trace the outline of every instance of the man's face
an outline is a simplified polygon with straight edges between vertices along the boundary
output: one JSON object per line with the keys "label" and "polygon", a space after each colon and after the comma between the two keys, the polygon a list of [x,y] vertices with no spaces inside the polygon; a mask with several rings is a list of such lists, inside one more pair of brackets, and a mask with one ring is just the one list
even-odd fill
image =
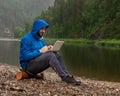
{"label": "man's face", "polygon": [[42,28],[41,31],[40,29],[38,33],[40,34],[38,35],[42,37],[46,31],[46,27]]}

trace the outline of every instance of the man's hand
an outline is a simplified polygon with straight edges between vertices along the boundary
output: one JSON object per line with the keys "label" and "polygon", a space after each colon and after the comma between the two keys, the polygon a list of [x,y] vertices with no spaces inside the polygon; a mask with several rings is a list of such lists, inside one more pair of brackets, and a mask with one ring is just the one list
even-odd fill
{"label": "man's hand", "polygon": [[48,50],[50,50],[54,47],[51,45],[47,46],[48,48]]}
{"label": "man's hand", "polygon": [[48,46],[45,46],[39,50],[41,52],[39,53],[43,53],[47,51],[48,51]]}

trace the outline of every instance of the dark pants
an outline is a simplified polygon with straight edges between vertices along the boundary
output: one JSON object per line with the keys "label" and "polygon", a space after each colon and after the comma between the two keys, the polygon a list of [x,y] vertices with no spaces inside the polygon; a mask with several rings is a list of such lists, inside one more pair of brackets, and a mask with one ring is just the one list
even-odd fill
{"label": "dark pants", "polygon": [[65,68],[63,60],[61,56],[57,53],[52,52],[48,52],[46,53],[45,53],[37,57],[29,62],[26,69],[27,71],[33,74],[36,74],[41,72],[45,70],[50,67],[52,67],[55,71],[61,78],[64,77],[68,76],[69,74],[66,68]]}

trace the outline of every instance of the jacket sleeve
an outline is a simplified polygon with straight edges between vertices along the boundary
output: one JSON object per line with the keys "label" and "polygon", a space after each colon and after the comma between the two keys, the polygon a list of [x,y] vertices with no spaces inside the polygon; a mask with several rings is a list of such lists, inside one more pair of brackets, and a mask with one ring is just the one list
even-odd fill
{"label": "jacket sleeve", "polygon": [[24,60],[30,60],[42,54],[40,53],[39,49],[32,50],[32,46],[30,42],[30,41],[23,39],[22,41],[21,39],[20,47],[20,51],[22,56]]}

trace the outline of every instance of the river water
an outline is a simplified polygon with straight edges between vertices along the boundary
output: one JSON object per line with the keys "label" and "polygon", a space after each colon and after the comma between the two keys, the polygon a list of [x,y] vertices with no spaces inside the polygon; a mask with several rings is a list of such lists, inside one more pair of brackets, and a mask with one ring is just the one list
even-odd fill
{"label": "river water", "polygon": [[[120,81],[120,75],[119,77],[120,71],[120,49],[103,48],[99,48],[94,46],[83,45],[67,44],[65,43],[62,48],[60,52],[63,57],[65,63],[68,69],[73,75],[87,77],[85,78],[90,78],[99,80],[116,81]],[[19,66],[19,41],[0,41],[0,63],[6,63],[12,65]]]}

